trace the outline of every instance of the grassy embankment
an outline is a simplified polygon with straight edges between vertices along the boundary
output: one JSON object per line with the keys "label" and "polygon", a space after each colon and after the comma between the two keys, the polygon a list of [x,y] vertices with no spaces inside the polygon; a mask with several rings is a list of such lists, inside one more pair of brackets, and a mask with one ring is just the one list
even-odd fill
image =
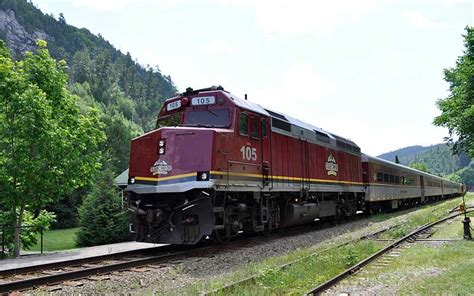
{"label": "grassy embankment", "polygon": [[[403,250],[398,258],[392,261],[382,269],[367,269],[362,276],[363,280],[355,278],[347,282],[345,286],[358,286],[374,290],[374,287],[390,287],[390,292],[406,295],[448,294],[465,295],[474,295],[474,287],[473,277],[474,271],[474,241],[462,240],[463,234],[462,217],[458,217],[446,223],[442,224],[433,235],[431,239],[437,239],[441,241],[428,241],[411,244],[410,248]],[[470,219],[474,221],[474,213],[469,213]],[[446,239],[455,239],[450,241]]]}
{"label": "grassy embankment", "polygon": [[[69,229],[64,229],[45,231],[43,238],[43,244],[44,242],[43,249],[45,251],[54,251],[72,249],[76,247],[75,238],[76,238],[76,234],[79,228],[71,228]],[[33,252],[39,252],[41,247],[40,244],[40,235],[37,236],[38,242],[36,245],[31,247],[28,251]]]}
{"label": "grassy embankment", "polygon": [[[365,233],[369,233],[376,229],[377,225],[373,225],[359,231],[344,234],[324,243],[304,249],[291,252],[285,256],[272,258],[256,263],[251,263],[247,267],[226,274],[219,278],[208,281],[197,281],[178,293],[184,292],[194,294],[204,291],[211,291],[225,285],[253,275],[260,275],[249,283],[237,285],[230,291],[215,293],[219,295],[230,294],[244,295],[249,294],[289,294],[300,295],[309,289],[323,282],[336,275],[350,266],[382,248],[385,244],[377,242],[367,241],[353,242],[338,248],[338,245],[349,241]],[[387,232],[386,236],[392,238],[398,238],[403,236],[421,225],[434,221],[446,215],[448,211],[460,203],[461,199],[457,198],[432,205],[425,206],[418,210],[407,213],[403,212],[379,215],[369,218],[375,223],[383,220],[392,225],[403,224]],[[467,202],[472,202],[474,198],[473,193],[466,196]],[[284,268],[278,268],[283,264],[295,261],[296,262]],[[428,262],[432,259],[428,255],[422,258]],[[457,255],[459,250],[453,249],[452,253]],[[455,276],[460,271],[453,271]],[[450,278],[449,273],[445,278]],[[471,269],[474,268],[471,261]]]}

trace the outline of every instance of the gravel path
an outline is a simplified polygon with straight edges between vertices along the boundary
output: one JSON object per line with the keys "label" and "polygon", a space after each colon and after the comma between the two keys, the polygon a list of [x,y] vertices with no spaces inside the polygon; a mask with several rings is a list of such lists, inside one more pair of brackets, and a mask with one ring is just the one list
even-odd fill
{"label": "gravel path", "polygon": [[[82,286],[66,285],[61,285],[61,290],[53,292],[57,294],[118,294],[180,294],[187,292],[182,288],[190,284],[202,283],[207,280],[218,278],[244,267],[251,263],[260,262],[271,257],[281,256],[298,249],[314,246],[338,236],[357,237],[398,223],[411,213],[401,212],[396,217],[380,222],[371,222],[367,219],[363,219],[291,236],[273,239],[239,248],[224,251],[204,257],[193,257],[186,260],[140,268],[134,270],[114,273],[99,277],[95,281],[87,280],[81,281]],[[29,291],[34,294],[49,291],[42,289]]]}

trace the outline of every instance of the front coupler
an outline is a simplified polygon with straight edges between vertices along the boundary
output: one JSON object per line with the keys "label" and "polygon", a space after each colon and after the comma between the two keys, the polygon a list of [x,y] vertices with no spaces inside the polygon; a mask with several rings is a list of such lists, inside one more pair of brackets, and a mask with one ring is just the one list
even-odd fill
{"label": "front coupler", "polygon": [[158,243],[175,244],[195,244],[207,236],[211,235],[215,224],[215,216],[213,212],[213,205],[210,197],[204,196],[178,206],[173,209],[164,222],[164,224],[158,227],[150,227],[146,241]]}

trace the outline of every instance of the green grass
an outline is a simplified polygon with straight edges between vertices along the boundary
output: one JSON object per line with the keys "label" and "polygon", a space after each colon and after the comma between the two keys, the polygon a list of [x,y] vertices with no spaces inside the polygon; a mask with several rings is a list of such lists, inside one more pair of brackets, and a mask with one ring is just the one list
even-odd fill
{"label": "green grass", "polygon": [[[76,238],[76,234],[79,228],[72,228],[68,229],[52,230],[44,232],[43,243],[44,243],[43,250],[46,251],[54,251],[72,249],[76,247],[75,238]],[[39,252],[41,247],[40,244],[40,237],[38,234],[38,243],[34,246],[31,247],[29,251]]]}
{"label": "green grass", "polygon": [[[447,211],[451,210],[455,206],[459,205],[461,201],[460,197],[451,200],[425,206],[422,208],[411,214],[409,219],[408,219],[402,224],[382,234],[380,238],[393,239],[397,239],[402,237],[408,234],[412,231],[421,226],[425,224],[433,222],[447,215]],[[472,203],[474,200],[474,194],[470,193],[471,194],[466,195],[466,204]]]}
{"label": "green grass", "polygon": [[[462,238],[464,233],[463,230],[463,225],[462,221],[465,217],[462,215],[446,222],[441,225],[440,226],[432,236],[432,238]],[[471,220],[471,227],[473,226],[474,220],[474,213],[472,212],[467,214],[467,216],[469,216]],[[474,231],[471,231],[471,233],[474,233]]]}
{"label": "green grass", "polygon": [[277,269],[271,269],[265,270],[261,276],[256,279],[254,285],[239,287],[235,288],[235,292],[246,294],[252,293],[257,291],[268,292],[279,295],[301,295],[309,289],[315,286],[316,283],[322,283],[363,259],[374,253],[382,248],[382,244],[371,241],[360,241],[360,242],[348,245],[325,252],[318,256],[312,256],[300,263],[291,265],[287,268],[281,270]]}
{"label": "green grass", "polygon": [[[393,261],[382,270],[378,269],[366,269],[363,275],[364,280],[363,285],[365,288],[376,287],[390,287],[390,293],[406,295],[439,295],[443,294],[466,295],[472,295],[474,292],[474,282],[472,281],[474,272],[474,242],[461,240],[442,244],[420,243],[414,244],[408,249],[402,251],[400,257]],[[346,285],[357,285],[359,280],[353,277]],[[379,292],[384,295],[384,290]]]}

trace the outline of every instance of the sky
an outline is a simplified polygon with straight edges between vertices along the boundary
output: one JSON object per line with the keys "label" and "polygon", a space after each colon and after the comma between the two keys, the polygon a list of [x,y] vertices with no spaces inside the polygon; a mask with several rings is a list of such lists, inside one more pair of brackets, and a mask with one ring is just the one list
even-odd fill
{"label": "sky", "polygon": [[67,23],[100,34],[122,52],[128,52],[142,65],[158,66],[163,74],[169,74],[180,92],[187,87],[200,88],[221,84],[226,90],[242,98],[247,93],[249,99],[266,107],[289,115],[354,141],[368,154],[375,155],[413,145],[428,145],[440,143],[448,134],[446,129],[432,125],[434,117],[440,114],[435,101],[449,96],[448,85],[443,78],[443,69],[453,67],[458,56],[462,55],[464,27],[473,25],[474,7],[472,0],[250,0],[33,0],[34,4],[44,12],[57,17],[62,11]]}

